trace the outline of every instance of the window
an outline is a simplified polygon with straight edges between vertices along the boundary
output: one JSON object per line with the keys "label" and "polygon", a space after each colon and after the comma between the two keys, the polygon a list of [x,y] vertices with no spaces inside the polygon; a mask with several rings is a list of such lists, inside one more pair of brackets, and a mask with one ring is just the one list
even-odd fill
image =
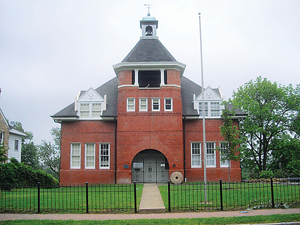
{"label": "window", "polygon": [[165,100],[164,104],[165,102],[165,109],[163,110],[168,111],[172,111],[173,110],[172,103],[172,98],[167,98],[163,99]]}
{"label": "window", "polygon": [[148,99],[146,98],[140,98],[139,101],[139,111],[147,111],[148,109]]}
{"label": "window", "polygon": [[158,71],[140,71],[139,69],[138,75],[138,79],[139,87],[142,88],[151,88],[160,87],[161,79],[161,73],[158,69]]}
{"label": "window", "polygon": [[127,101],[127,111],[135,111],[135,99],[133,98],[128,98]]}
{"label": "window", "polygon": [[81,103],[80,106],[80,117],[85,118],[89,118],[89,103]]}
{"label": "window", "polygon": [[100,148],[100,165],[99,165],[101,169],[109,169],[110,167],[110,144],[100,143],[99,150]]}
{"label": "window", "polygon": [[215,167],[216,165],[215,149],[215,143],[206,143],[206,148],[207,156],[206,154],[207,160],[207,164],[206,162],[207,167]]}
{"label": "window", "polygon": [[158,98],[153,98],[152,101],[152,111],[160,111],[160,99]]}
{"label": "window", "polygon": [[[199,102],[199,115],[202,116],[203,116],[202,102]],[[209,103],[205,102],[205,116],[208,116],[208,104]]]}
{"label": "window", "polygon": [[91,143],[85,145],[86,149],[85,150],[86,157],[85,158],[85,168],[90,169],[94,169],[95,167],[95,144]]}
{"label": "window", "polygon": [[199,142],[192,142],[191,145],[191,167],[193,168],[197,168],[201,167],[201,143]]}
{"label": "window", "polygon": [[72,143],[71,146],[71,164],[70,168],[75,169],[80,169],[81,165],[81,144],[77,143]]}
{"label": "window", "polygon": [[225,153],[228,147],[228,143],[224,142],[221,142],[220,145],[220,150],[221,148],[220,155],[220,167],[228,167],[229,165],[229,161],[225,159],[223,152],[225,151]]}
{"label": "window", "polygon": [[4,141],[4,133],[2,131],[0,134],[0,143],[1,145]]}
{"label": "window", "polygon": [[92,118],[99,118],[101,114],[101,103],[92,103]]}
{"label": "window", "polygon": [[211,104],[211,116],[220,116],[220,106],[219,102],[213,102],[209,103]]}
{"label": "window", "polygon": [[15,140],[15,147],[14,145],[15,149],[13,150],[18,151],[19,149],[19,140]]}

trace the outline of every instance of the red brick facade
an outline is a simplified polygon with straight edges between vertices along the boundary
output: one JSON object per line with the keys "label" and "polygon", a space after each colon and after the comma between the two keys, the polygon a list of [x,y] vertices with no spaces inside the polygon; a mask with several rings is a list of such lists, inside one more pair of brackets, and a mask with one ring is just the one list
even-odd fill
{"label": "red brick facade", "polygon": [[[168,72],[168,84],[155,89],[148,89],[130,85],[132,80],[132,71],[123,71],[119,73],[118,108],[118,112],[117,119],[113,121],[86,121],[62,122],[61,159],[60,184],[65,185],[71,184],[98,183],[131,183],[133,179],[132,176],[132,163],[135,156],[143,150],[152,149],[161,152],[167,159],[169,166],[169,176],[174,172],[181,172],[188,181],[203,181],[203,168],[192,168],[191,163],[191,142],[203,142],[202,123],[202,119],[184,119],[182,113],[182,109],[180,81],[180,71],[172,70]],[[213,142],[217,145],[224,140],[220,133],[219,127],[222,125],[222,119],[206,119],[206,142]],[[220,153],[216,151],[215,158],[216,162],[214,167],[207,169],[207,181],[228,180],[228,167],[220,167]],[[99,169],[100,154],[99,143],[110,143],[110,162],[109,169]],[[95,167],[92,169],[85,169],[85,143],[95,143]],[[71,169],[71,153],[70,151],[72,143],[81,143],[81,148],[80,169]],[[240,162],[231,162],[230,176],[232,181],[237,181],[241,180]],[[160,111],[151,111],[151,98],[160,98]],[[148,99],[148,111],[139,111],[139,98],[144,98]],[[173,102],[173,107],[172,111],[164,111],[164,98],[171,98]],[[132,112],[127,112],[127,98],[135,98],[135,110]],[[238,123],[236,119],[235,126]]]}

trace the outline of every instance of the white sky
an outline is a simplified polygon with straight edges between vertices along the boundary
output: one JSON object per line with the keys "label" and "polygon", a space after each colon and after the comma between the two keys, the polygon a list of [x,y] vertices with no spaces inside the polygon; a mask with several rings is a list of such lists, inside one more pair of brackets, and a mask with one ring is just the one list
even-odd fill
{"label": "white sky", "polygon": [[[139,22],[147,13],[145,6],[146,0],[26,0],[0,0],[0,85],[1,91],[0,106],[7,118],[12,121],[20,121],[26,131],[33,131],[35,144],[40,144],[41,140],[52,141],[50,131],[52,127],[60,127],[49,117],[74,101],[75,96],[81,90],[86,90],[91,87],[96,88],[115,76],[112,65],[120,63],[139,40],[141,33]],[[186,64],[185,76],[201,85],[200,67],[199,30],[198,12],[201,12],[201,19],[205,86],[220,87],[225,99],[229,99],[238,87],[259,76],[265,77],[272,81],[285,85],[291,84],[295,85],[300,83],[300,1],[295,0],[160,0],[151,0],[152,7],[151,14],[159,21],[157,33],[161,42],[179,62]]]}

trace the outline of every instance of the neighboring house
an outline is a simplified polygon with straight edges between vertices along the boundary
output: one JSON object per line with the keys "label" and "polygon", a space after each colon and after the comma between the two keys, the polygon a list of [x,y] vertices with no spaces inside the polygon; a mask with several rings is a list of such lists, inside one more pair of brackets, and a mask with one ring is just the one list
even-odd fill
{"label": "neighboring house", "polygon": [[[139,41],[122,62],[113,66],[117,76],[96,89],[91,88],[86,91],[79,92],[76,101],[52,116],[55,122],[61,123],[61,159],[60,184],[109,183],[130,183],[134,181],[143,183],[150,182],[166,182],[175,171],[177,176],[185,181],[203,181],[204,177],[203,158],[203,144],[202,87],[183,76],[185,65],[177,61],[162,44],[156,35],[158,21],[149,14],[140,21],[142,36]],[[220,133],[220,127],[223,123],[221,118],[223,98],[220,89],[208,87],[204,91],[205,103],[206,125],[207,181],[228,180],[228,166],[231,165],[230,174],[232,181],[241,181],[240,161],[224,162],[220,153],[215,147],[226,148],[226,144]],[[238,126],[238,120],[246,115],[239,110],[235,110],[234,125]]]}
{"label": "neighboring house", "polygon": [[26,137],[26,134],[15,129],[8,123],[1,109],[0,110],[0,143],[4,145],[4,147],[7,151],[7,153],[8,163],[10,160],[10,158],[14,158],[21,162],[21,155],[22,141],[22,137]]}

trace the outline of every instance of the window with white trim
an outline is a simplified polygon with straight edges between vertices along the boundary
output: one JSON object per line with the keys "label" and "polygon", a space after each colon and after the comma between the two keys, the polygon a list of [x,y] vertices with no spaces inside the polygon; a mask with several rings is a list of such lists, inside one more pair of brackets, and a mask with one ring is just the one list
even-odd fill
{"label": "window with white trim", "polygon": [[152,111],[160,111],[160,98],[152,98]]}
{"label": "window with white trim", "polygon": [[218,102],[212,102],[210,103],[211,109],[210,107],[211,111],[211,115],[212,117],[219,116],[220,116],[220,103]]}
{"label": "window with white trim", "polygon": [[71,163],[70,168],[73,169],[80,169],[81,165],[81,144],[79,143],[72,143],[71,146],[71,160],[70,165]]}
{"label": "window with white trim", "polygon": [[100,154],[100,163],[99,165],[100,169],[109,169],[110,167],[110,144],[108,143],[101,143],[99,144]]}
{"label": "window with white trim", "polygon": [[[201,110],[203,110],[202,106],[202,102],[199,102],[199,115],[202,116],[203,116],[203,111]],[[205,116],[208,116],[208,103],[207,102],[203,103],[205,104]]]}
{"label": "window with white trim", "polygon": [[148,111],[148,99],[146,98],[140,98],[139,101],[139,111]]}
{"label": "window with white trim", "polygon": [[135,99],[133,98],[127,98],[127,111],[135,111]]}
{"label": "window with white trim", "polygon": [[213,142],[207,142],[206,145],[206,152],[207,152],[206,156],[207,160],[205,161],[207,161],[206,166],[209,167],[215,167],[216,165],[216,158],[215,143]]}
{"label": "window with white trim", "polygon": [[100,118],[101,114],[101,103],[80,103],[80,117],[83,118]]}
{"label": "window with white trim", "polygon": [[191,167],[194,168],[200,168],[201,166],[201,143],[199,142],[191,142]]}
{"label": "window with white trim", "polygon": [[164,101],[164,110],[167,111],[172,111],[173,109],[172,98],[165,98]]}
{"label": "window with white trim", "polygon": [[89,103],[81,103],[80,106],[80,117],[83,118],[89,118]]}
{"label": "window with white trim", "polygon": [[19,150],[19,140],[15,140],[14,150],[17,151]]}
{"label": "window with white trim", "polygon": [[220,167],[227,167],[229,166],[229,162],[225,157],[223,152],[226,152],[228,147],[228,143],[226,142],[221,142],[220,145]]}
{"label": "window with white trim", "polygon": [[89,144],[85,144],[85,168],[88,169],[94,169],[95,167],[95,144],[93,143],[87,143]]}
{"label": "window with white trim", "polygon": [[0,144],[3,144],[4,140],[4,132],[1,132],[0,135]]}
{"label": "window with white trim", "polygon": [[92,118],[99,118],[101,115],[101,103],[92,103]]}

